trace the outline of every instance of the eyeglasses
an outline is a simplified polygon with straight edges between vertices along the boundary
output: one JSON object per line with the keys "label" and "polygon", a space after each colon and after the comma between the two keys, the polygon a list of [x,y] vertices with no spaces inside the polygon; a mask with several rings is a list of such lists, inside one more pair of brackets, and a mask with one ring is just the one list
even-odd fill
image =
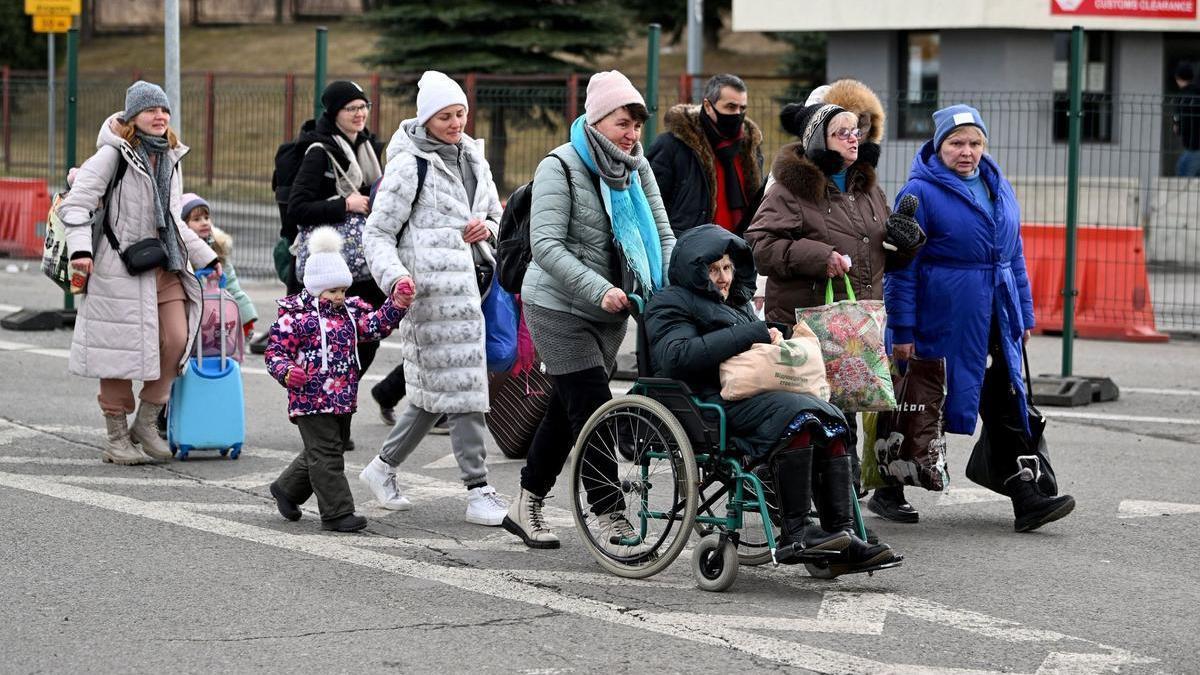
{"label": "eyeglasses", "polygon": [[864,131],[859,128],[843,128],[831,133],[830,135],[839,139],[839,140],[846,141],[852,137],[857,140],[860,140],[864,135]]}
{"label": "eyeglasses", "polygon": [[347,106],[342,108],[343,111],[348,112],[352,114],[356,114],[361,112],[368,111],[372,108],[372,104],[368,102],[360,104],[351,106]]}

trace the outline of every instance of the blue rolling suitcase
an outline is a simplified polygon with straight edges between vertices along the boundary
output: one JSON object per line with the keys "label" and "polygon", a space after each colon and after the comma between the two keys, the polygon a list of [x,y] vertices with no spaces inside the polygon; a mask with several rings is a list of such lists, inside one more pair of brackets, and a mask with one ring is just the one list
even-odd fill
{"label": "blue rolling suitcase", "polygon": [[[220,334],[220,356],[206,358],[201,345],[212,342],[197,336],[195,356],[189,359],[184,371],[173,383],[168,408],[167,440],[172,453],[185,461],[192,450],[217,450],[220,454],[235,459],[239,458],[245,435],[244,398],[240,364],[226,353],[227,335],[228,328],[224,318],[225,304],[217,293]],[[211,274],[211,270],[199,270],[196,275],[201,279]],[[225,279],[223,274],[219,281],[219,288],[224,289]]]}

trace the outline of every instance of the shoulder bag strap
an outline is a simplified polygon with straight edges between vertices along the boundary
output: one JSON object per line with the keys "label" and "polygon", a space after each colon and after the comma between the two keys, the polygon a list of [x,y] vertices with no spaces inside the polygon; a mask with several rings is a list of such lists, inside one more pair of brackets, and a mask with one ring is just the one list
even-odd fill
{"label": "shoulder bag strap", "polygon": [[396,243],[399,247],[400,239],[404,231],[412,217],[412,213],[420,197],[428,173],[429,161],[425,158],[417,155],[413,155],[416,162],[417,180],[417,187],[410,208],[410,213],[409,217],[401,226],[396,235]]}
{"label": "shoulder bag strap", "polygon": [[108,241],[111,248],[119,255],[121,253],[118,241],[111,227],[109,214],[112,195],[116,186],[120,183],[126,173],[127,165],[124,155],[118,152],[118,163],[110,179],[103,198],[103,212],[100,216],[100,225],[103,233]]}

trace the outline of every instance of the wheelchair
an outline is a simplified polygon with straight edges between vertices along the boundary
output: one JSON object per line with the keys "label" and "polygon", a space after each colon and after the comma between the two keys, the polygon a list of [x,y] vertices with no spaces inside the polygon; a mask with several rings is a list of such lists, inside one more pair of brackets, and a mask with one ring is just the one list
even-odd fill
{"label": "wheelchair", "polygon": [[[570,455],[571,513],[582,542],[601,567],[616,575],[628,578],[649,578],[670,566],[687,545],[693,532],[700,537],[691,555],[691,567],[700,589],[715,592],[725,591],[734,583],[740,565],[756,566],[774,562],[778,529],[770,505],[770,488],[730,445],[724,408],[698,399],[682,381],[650,377],[649,346],[643,322],[644,302],[638,295],[628,296],[637,326],[637,359],[639,376],[628,393],[606,402],[586,422]],[[812,577],[832,580],[842,572],[818,556],[804,565]],[[858,537],[867,539],[856,494],[851,498]],[[628,524],[623,527],[613,522],[613,514],[623,514]],[[869,573],[901,565],[898,561],[865,571]]]}

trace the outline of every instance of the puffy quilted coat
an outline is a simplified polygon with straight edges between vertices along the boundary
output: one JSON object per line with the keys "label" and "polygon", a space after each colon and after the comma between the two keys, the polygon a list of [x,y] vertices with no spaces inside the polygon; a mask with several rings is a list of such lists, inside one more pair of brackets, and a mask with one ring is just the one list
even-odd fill
{"label": "puffy quilted coat", "polygon": [[[388,145],[386,170],[364,231],[365,257],[378,286],[389,291],[401,277],[412,277],[417,295],[399,329],[408,401],[425,411],[445,413],[487,412],[488,400],[484,321],[472,247],[462,240],[464,226],[476,214],[484,214],[494,238],[502,209],[489,166],[476,140],[464,135],[460,143],[478,183],[471,203],[465,202],[465,186],[438,154],[419,150],[404,129],[416,120],[404,121]],[[426,179],[415,204],[418,155],[429,162]]]}
{"label": "puffy quilted coat", "polygon": [[[271,329],[264,358],[270,374],[288,389],[289,418],[316,413],[349,414],[355,412],[360,371],[357,355],[358,344],[381,340],[392,332],[404,315],[404,310],[393,305],[388,298],[377,311],[358,297],[347,297],[342,307],[336,308],[329,301],[315,298],[306,290],[280,299],[278,317]],[[286,380],[289,371],[293,366],[302,368],[310,378],[299,388],[287,387]]]}
{"label": "puffy quilted coat", "polygon": [[[160,378],[156,274],[151,272],[131,277],[103,234],[93,243],[91,227],[77,226],[86,223],[104,195],[121,158],[128,164],[123,178],[113,189],[107,213],[114,233],[122,250],[142,239],[157,236],[153,180],[140,155],[114,129],[120,113],[114,113],[100,126],[96,153],[82,164],[71,189],[60,204],[59,215],[67,225],[67,242],[70,253],[92,252],[93,270],[78,308],[69,361],[69,372],[83,377],[148,381]],[[182,180],[179,162],[189,149],[181,144],[165,153],[164,159],[174,164],[167,212],[191,265],[198,268],[212,264],[217,254],[185,225],[181,217]],[[200,284],[191,273],[180,274],[187,297],[188,341],[180,366],[187,362],[198,328],[201,297]]]}
{"label": "puffy quilted coat", "polygon": [[[860,160],[847,169],[846,192],[841,192],[816,164],[805,156],[802,144],[794,143],[781,147],[772,169],[773,180],[768,186],[761,205],[745,235],[752,247],[759,272],[767,277],[765,305],[767,319],[790,325],[795,323],[794,309],[824,305],[828,278],[825,271],[830,252],[834,251],[851,257],[850,281],[858,299],[882,299],[882,284],[887,256],[882,244],[890,211],[871,164]],[[846,299],[843,283],[837,278],[834,282],[835,301]]]}
{"label": "puffy quilted coat", "polygon": [[[700,115],[704,114],[700,105],[679,104],[669,109],[664,118],[664,133],[658,135],[646,153],[647,159],[651,163],[672,228],[677,234],[702,224],[711,223],[717,207],[716,162],[715,154],[702,126]],[[753,121],[745,119],[742,145],[736,161],[740,164],[743,177],[743,191],[747,202],[746,213],[751,216],[757,208],[756,198],[760,198],[763,178],[762,132]]]}
{"label": "puffy quilted coat", "polygon": [[[755,318],[749,302],[755,290],[756,274],[748,245],[740,238],[715,225],[702,225],[680,234],[669,268],[670,285],[652,298],[647,307],[644,321],[652,356],[651,365],[656,376],[683,380],[695,394],[708,401],[721,404],[726,410],[734,442],[743,452],[757,458],[768,453],[798,414],[809,412],[829,422],[844,423],[844,418],[837,408],[815,397],[785,392],[767,392],[742,401],[728,402],[720,398],[719,366],[724,361],[749,349],[754,343],[769,343],[768,324]],[[727,299],[723,301],[716,287],[708,278],[708,266],[728,253],[735,266],[735,276]]]}
{"label": "puffy quilted coat", "polygon": [[912,161],[909,179],[896,198],[913,193],[921,202],[915,217],[927,233],[928,241],[909,267],[886,275],[885,300],[893,343],[914,343],[917,355],[929,358],[946,357],[947,369],[946,431],[966,435],[974,433],[987,355],[990,324],[997,320],[1011,379],[1025,419],[1021,347],[1022,332],[1034,326],[1033,305],[1020,234],[1020,215],[1015,193],[992,157],[984,155],[978,169],[993,198],[994,209],[982,209],[959,177],[943,164],[929,141],[922,146]]}
{"label": "puffy quilted coat", "polygon": [[[622,271],[613,238],[611,222],[591,173],[571,144],[567,143],[551,151],[566,163],[571,176],[564,176],[562,163],[553,157],[543,158],[535,173],[530,221],[530,239],[532,258],[522,284],[522,302],[544,308],[569,313],[597,323],[612,323],[626,321],[626,313],[613,314],[601,309],[601,299],[610,288],[621,285]],[[650,164],[644,158],[638,169],[642,187],[657,225],[664,265],[669,261],[675,241]]]}

